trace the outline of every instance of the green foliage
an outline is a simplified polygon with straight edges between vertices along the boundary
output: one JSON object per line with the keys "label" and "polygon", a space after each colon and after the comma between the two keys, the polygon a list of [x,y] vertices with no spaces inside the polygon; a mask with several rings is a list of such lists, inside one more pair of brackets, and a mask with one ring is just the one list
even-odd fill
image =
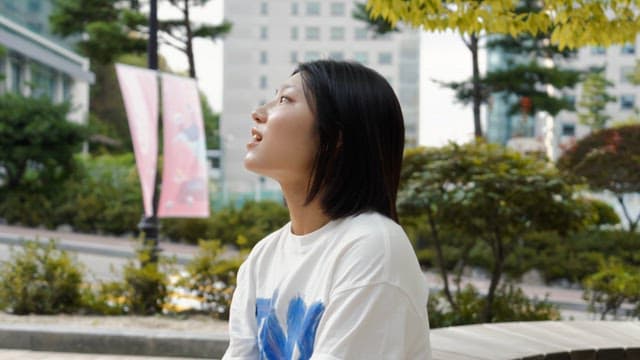
{"label": "green foliage", "polygon": [[588,126],[595,130],[603,129],[611,117],[605,111],[607,104],[616,101],[616,98],[608,93],[607,89],[613,86],[612,82],[606,79],[604,73],[604,69],[595,69],[586,74],[582,84],[582,90],[580,99],[578,103],[579,112],[578,117],[580,123]]}
{"label": "green foliage", "polygon": [[185,288],[189,290],[202,302],[202,306],[204,310],[212,312],[218,318],[228,320],[232,295],[236,285],[236,276],[239,268],[243,260],[243,257],[237,257],[225,259],[221,259],[223,248],[220,241],[214,240],[206,241],[202,239],[199,243],[199,250],[198,255],[186,266],[186,275],[181,278],[177,285]]}
{"label": "green foliage", "polygon": [[[494,294],[502,276],[508,256],[520,245],[525,234],[537,231],[550,231],[564,234],[583,227],[588,210],[575,199],[575,189],[549,164],[536,158],[524,156],[512,150],[495,145],[479,142],[462,145],[451,144],[442,148],[418,149],[407,151],[401,177],[401,189],[399,195],[399,206],[403,216],[413,216],[426,215],[427,230],[425,236],[435,249],[437,264],[444,281],[448,270],[443,249],[450,239],[442,235],[459,233],[465,241],[461,251],[460,261],[464,261],[477,246],[473,243],[483,242],[491,255],[483,257],[490,259],[491,284],[487,292],[486,320],[491,319]],[[455,301],[448,291],[448,285],[445,281],[445,292],[452,307],[456,308]],[[463,269],[466,264],[460,263],[457,268]]]}
{"label": "green foliage", "polygon": [[66,117],[69,110],[69,104],[54,104],[47,98],[27,98],[11,93],[0,95],[0,166],[4,171],[0,172],[0,192],[6,192],[18,190],[33,191],[42,191],[47,188],[52,188],[63,180],[72,172],[74,165],[73,154],[79,150],[85,136],[84,128],[80,125],[67,121]]}
{"label": "green foliage", "polygon": [[[595,312],[600,312],[603,321],[608,313],[617,318],[618,311],[624,302],[637,303],[640,301],[640,269],[626,265],[616,258],[610,258],[605,262],[601,262],[598,272],[591,275],[584,280],[584,291],[583,298],[589,302],[589,310]],[[639,315],[640,304],[636,310],[635,315]]]}
{"label": "green foliage", "polygon": [[12,248],[10,260],[0,264],[0,303],[7,312],[20,315],[33,313],[40,314],[70,313],[79,309],[81,305],[81,295],[82,273],[80,266],[64,251],[58,249],[55,241],[51,240],[46,244],[41,244],[37,242],[26,242],[24,246],[19,252]]}
{"label": "green foliage", "polygon": [[88,57],[94,62],[105,64],[111,63],[120,55],[124,53],[145,53],[147,40],[141,36],[143,27],[148,23],[146,16],[133,9],[128,9],[118,5],[119,1],[107,0],[80,1],[76,0],[54,0],[53,9],[49,19],[52,30],[59,35],[66,36],[83,34],[83,39],[79,42],[78,47],[82,54]]}
{"label": "green foliage", "polygon": [[202,110],[203,119],[206,142],[206,146],[208,150],[216,149],[220,149],[220,125],[219,127],[220,114],[214,112],[211,108],[205,95],[201,93],[200,95],[200,99]]}
{"label": "green foliage", "polygon": [[64,193],[56,211],[55,219],[57,224],[68,223],[77,231],[121,234],[129,232],[135,232],[142,212],[142,199],[139,181],[132,153],[115,156],[107,155],[95,157],[80,157],[80,170],[64,184]]}
{"label": "green foliage", "polygon": [[93,297],[87,297],[92,301],[89,305],[92,312],[105,311],[109,313],[121,313],[143,315],[153,315],[161,312],[168,300],[168,287],[169,281],[168,274],[172,272],[172,263],[161,257],[159,262],[151,262],[152,246],[140,238],[140,244],[136,252],[136,261],[130,261],[123,269],[123,277],[122,281],[103,283]]}
{"label": "green foliage", "polygon": [[289,219],[286,207],[273,201],[263,201],[257,202],[249,201],[244,203],[242,207],[238,209],[232,206],[224,208],[214,213],[207,219],[163,219],[162,224],[162,233],[174,241],[182,241],[194,244],[200,239],[218,239],[224,244],[233,244],[241,248],[250,249],[260,240],[270,233],[283,226]]}
{"label": "green foliage", "polygon": [[571,148],[564,153],[558,161],[558,167],[577,177],[584,178],[592,189],[598,191],[609,191],[615,195],[623,210],[624,215],[629,225],[629,231],[635,231],[640,221],[640,212],[636,217],[629,213],[625,202],[627,196],[640,192],[640,125],[631,125],[601,130],[593,132],[580,140]]}
{"label": "green foliage", "polygon": [[56,224],[55,219],[52,215],[55,211],[55,204],[52,200],[50,194],[20,189],[5,193],[0,192],[0,217],[10,224],[17,224],[34,227],[42,225],[48,228],[53,228]]}
{"label": "green foliage", "polygon": [[582,199],[585,201],[585,205],[591,207],[593,216],[590,220],[591,226],[598,228],[617,225],[621,223],[620,217],[617,214],[611,205],[603,201],[595,199]]}
{"label": "green foliage", "polygon": [[607,257],[615,257],[631,266],[640,266],[640,234],[630,233],[625,231],[592,229],[563,237],[553,232],[541,232],[526,234],[523,240],[523,246],[516,248],[505,267],[505,272],[516,277],[532,269],[538,269],[546,282],[568,282],[574,284],[581,284],[586,277],[598,271],[600,263]]}
{"label": "green foliage", "polygon": [[[454,298],[459,307],[455,311],[450,307],[442,293],[431,294],[428,303],[429,325],[433,328],[473,324],[487,322],[483,317],[483,311],[486,305],[486,297],[482,295],[472,285],[468,285],[456,294]],[[489,322],[527,321],[556,320],[560,319],[558,309],[549,303],[546,299],[541,301],[528,299],[521,289],[509,284],[498,287],[494,304],[494,316]]]}

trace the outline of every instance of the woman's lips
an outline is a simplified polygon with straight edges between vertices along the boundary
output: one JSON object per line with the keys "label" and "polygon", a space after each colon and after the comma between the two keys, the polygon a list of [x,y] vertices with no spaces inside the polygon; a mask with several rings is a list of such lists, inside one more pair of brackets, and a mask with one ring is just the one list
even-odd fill
{"label": "woman's lips", "polygon": [[247,144],[247,146],[248,148],[256,146],[262,139],[262,135],[255,127],[251,129],[251,131],[252,141]]}

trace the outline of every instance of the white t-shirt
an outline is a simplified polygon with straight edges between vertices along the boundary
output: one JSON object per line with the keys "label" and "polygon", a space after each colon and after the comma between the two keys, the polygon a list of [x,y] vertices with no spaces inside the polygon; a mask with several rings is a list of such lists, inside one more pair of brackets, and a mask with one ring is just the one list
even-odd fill
{"label": "white t-shirt", "polygon": [[302,236],[292,234],[290,223],[268,236],[257,244],[239,270],[237,287],[231,304],[229,328],[230,344],[222,360],[254,360],[258,359],[315,360],[431,359],[426,305],[428,294],[427,285],[407,236],[399,225],[379,213],[371,212],[331,221],[320,229]]}

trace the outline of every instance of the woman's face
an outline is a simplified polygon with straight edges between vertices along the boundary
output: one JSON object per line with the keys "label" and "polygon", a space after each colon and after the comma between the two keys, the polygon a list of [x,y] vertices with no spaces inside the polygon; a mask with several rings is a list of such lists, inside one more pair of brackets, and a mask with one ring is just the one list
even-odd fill
{"label": "woman's face", "polygon": [[272,178],[281,183],[297,182],[302,181],[306,184],[309,180],[314,158],[318,148],[319,140],[315,125],[315,119],[303,90],[302,79],[299,73],[290,77],[276,92],[275,98],[253,111],[252,116],[255,125],[251,130],[252,141],[247,144],[247,153],[244,160],[245,167],[249,170]]}

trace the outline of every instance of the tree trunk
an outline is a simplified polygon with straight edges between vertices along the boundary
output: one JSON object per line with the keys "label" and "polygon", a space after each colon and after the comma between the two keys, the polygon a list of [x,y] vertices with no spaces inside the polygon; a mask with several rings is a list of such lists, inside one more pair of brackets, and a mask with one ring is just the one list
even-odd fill
{"label": "tree trunk", "polygon": [[438,262],[438,266],[443,283],[443,291],[447,300],[451,306],[454,311],[457,310],[457,304],[453,298],[449,287],[448,276],[447,272],[441,244],[435,221],[433,217],[433,213],[430,207],[431,206],[427,206],[427,215],[429,222],[436,252]]}
{"label": "tree trunk", "polygon": [[473,78],[473,108],[474,130],[474,134],[476,138],[483,138],[480,109],[481,111],[482,98],[479,67],[478,56],[478,45],[479,39],[476,33],[471,34],[468,47],[472,54]]}
{"label": "tree trunk", "polygon": [[184,0],[185,5],[184,12],[185,25],[186,35],[186,54],[188,59],[189,67],[189,76],[195,79],[196,75],[194,58],[193,49],[193,37],[190,20],[189,3],[190,0]]}
{"label": "tree trunk", "polygon": [[622,208],[624,216],[628,222],[629,226],[629,231],[630,233],[634,233],[640,221],[640,213],[638,216],[634,221],[629,213],[625,203],[622,195],[617,195],[616,197],[618,201]]}
{"label": "tree trunk", "polygon": [[492,270],[490,286],[487,294],[485,307],[482,322],[491,322],[494,315],[493,312],[493,307],[496,289],[500,281],[504,262],[504,247],[503,240],[500,234],[496,231],[495,237],[492,242],[492,252],[494,257],[494,261]]}

